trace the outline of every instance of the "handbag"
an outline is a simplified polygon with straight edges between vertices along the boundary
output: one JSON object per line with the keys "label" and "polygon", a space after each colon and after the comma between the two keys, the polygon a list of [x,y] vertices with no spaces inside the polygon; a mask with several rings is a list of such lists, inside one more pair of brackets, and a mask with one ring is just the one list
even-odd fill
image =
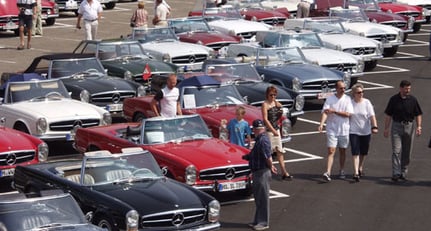
{"label": "handbag", "polygon": [[136,27],[136,21],[137,15],[137,11],[136,9],[133,15],[132,14],[132,19],[130,23],[130,27]]}

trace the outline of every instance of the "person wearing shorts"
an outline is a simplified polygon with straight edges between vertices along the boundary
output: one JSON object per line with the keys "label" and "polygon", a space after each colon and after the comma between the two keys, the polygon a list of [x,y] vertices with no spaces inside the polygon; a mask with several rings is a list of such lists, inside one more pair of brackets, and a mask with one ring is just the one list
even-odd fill
{"label": "person wearing shorts", "polygon": [[19,27],[20,45],[16,48],[19,50],[23,50],[25,46],[24,39],[24,28],[26,28],[27,32],[27,49],[31,49],[32,26],[33,28],[33,16],[36,15],[36,0],[17,0],[17,6],[19,10],[19,16],[18,14],[19,22]]}
{"label": "person wearing shorts", "polygon": [[349,143],[349,130],[350,126],[349,121],[349,116],[353,113],[353,109],[350,97],[345,95],[345,83],[339,80],[336,84],[336,93],[328,97],[325,102],[322,110],[322,114],[318,130],[319,132],[323,132],[323,127],[326,121],[326,129],[328,153],[327,163],[327,167],[326,171],[323,175],[324,180],[331,181],[331,172],[335,153],[337,146],[339,151],[340,173],[339,177],[344,180],[345,176],[344,168],[345,160],[345,153]]}
{"label": "person wearing shorts", "polygon": [[358,182],[360,178],[363,174],[364,162],[366,156],[367,156],[370,144],[371,138],[371,133],[377,134],[378,130],[377,123],[373,106],[369,100],[364,97],[364,89],[363,85],[358,83],[353,86],[352,89],[353,98],[352,99],[353,112],[350,118],[350,133],[349,137],[353,159],[354,170],[353,179]]}

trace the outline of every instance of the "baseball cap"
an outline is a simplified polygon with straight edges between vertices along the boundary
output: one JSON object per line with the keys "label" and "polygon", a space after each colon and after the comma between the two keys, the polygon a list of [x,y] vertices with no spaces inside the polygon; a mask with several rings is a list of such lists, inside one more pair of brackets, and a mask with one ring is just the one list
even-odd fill
{"label": "baseball cap", "polygon": [[259,119],[255,119],[257,120],[254,120],[252,124],[253,126],[253,128],[263,128],[265,127],[263,121]]}

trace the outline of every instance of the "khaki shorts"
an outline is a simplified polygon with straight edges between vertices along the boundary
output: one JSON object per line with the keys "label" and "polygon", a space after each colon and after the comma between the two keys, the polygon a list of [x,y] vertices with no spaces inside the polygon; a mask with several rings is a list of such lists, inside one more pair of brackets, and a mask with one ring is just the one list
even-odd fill
{"label": "khaki shorts", "polygon": [[284,149],[283,148],[281,140],[281,136],[274,136],[272,132],[267,132],[267,134],[271,142],[271,148],[273,152],[280,151],[278,152],[285,153]]}

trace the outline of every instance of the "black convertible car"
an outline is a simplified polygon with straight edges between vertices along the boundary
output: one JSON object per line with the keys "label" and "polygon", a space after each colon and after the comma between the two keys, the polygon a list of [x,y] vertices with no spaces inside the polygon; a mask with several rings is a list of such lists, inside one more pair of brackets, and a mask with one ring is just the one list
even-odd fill
{"label": "black convertible car", "polygon": [[22,193],[37,195],[44,189],[60,189],[73,195],[78,202],[82,210],[92,223],[110,231],[127,230],[133,231],[140,230],[214,230],[220,227],[219,221],[220,203],[210,195],[179,182],[166,178],[162,173],[152,154],[139,148],[125,148],[122,153],[112,154],[107,151],[86,152],[82,160],[65,160],[17,168],[14,178],[16,188]]}

